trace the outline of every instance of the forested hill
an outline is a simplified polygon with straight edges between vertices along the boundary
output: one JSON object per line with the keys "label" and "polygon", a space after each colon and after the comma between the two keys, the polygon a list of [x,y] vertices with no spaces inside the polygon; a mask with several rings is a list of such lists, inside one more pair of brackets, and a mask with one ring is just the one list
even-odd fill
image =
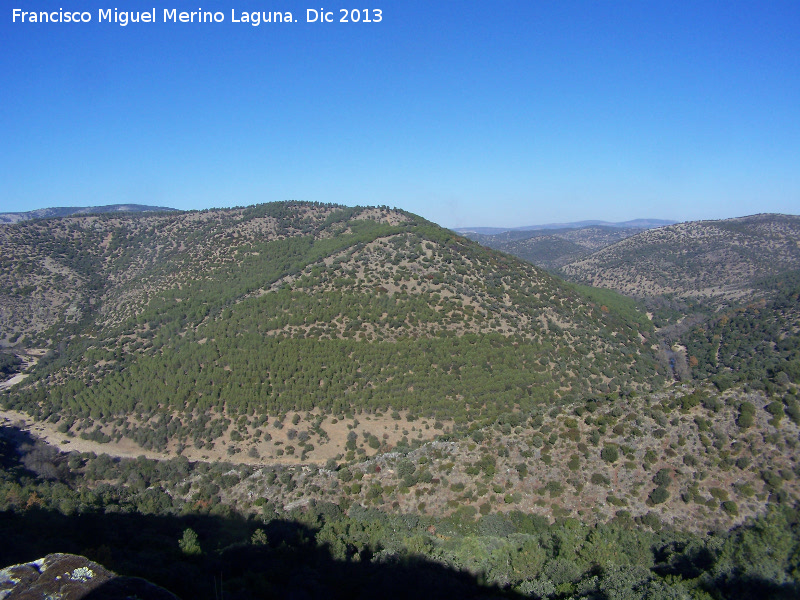
{"label": "forested hill", "polygon": [[586,257],[607,246],[642,232],[644,228],[631,226],[617,227],[594,225],[588,225],[577,228],[526,230],[513,230],[491,235],[484,235],[476,233],[464,233],[471,239],[484,245],[516,256],[543,268],[554,270]]}
{"label": "forested hill", "polygon": [[89,430],[96,439],[125,436],[152,447],[164,448],[169,443],[203,443],[223,434],[234,420],[249,426],[268,415],[315,409],[334,414],[354,410],[398,409],[465,422],[568,397],[629,391],[658,383],[665,371],[653,357],[653,327],[631,302],[613,293],[585,292],[516,259],[485,248],[411,214],[386,208],[355,208],[294,202],[175,214],[98,215],[25,222],[0,229],[0,340],[19,354],[45,352],[29,378],[0,397],[3,404],[61,424],[62,431]]}
{"label": "forested hill", "polygon": [[591,285],[609,288],[639,298],[667,297],[693,301],[714,307],[737,305],[761,294],[760,280],[767,276],[800,269],[800,216],[773,214],[760,214],[736,219],[688,222],[645,231],[564,266],[562,270],[570,279]]}
{"label": "forested hill", "polygon": [[58,207],[38,209],[22,212],[18,212],[0,213],[0,225],[14,223],[34,219],[46,219],[81,214],[119,213],[126,212],[174,212],[178,209],[136,204],[116,204],[111,205],[84,207]]}

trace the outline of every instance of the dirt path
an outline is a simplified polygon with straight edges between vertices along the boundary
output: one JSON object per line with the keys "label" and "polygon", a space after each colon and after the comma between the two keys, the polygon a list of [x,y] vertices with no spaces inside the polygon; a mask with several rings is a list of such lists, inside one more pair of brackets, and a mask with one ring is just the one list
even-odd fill
{"label": "dirt path", "polygon": [[0,391],[7,389],[21,382],[28,377],[28,374],[22,373],[18,373],[9,379],[0,383]]}
{"label": "dirt path", "polygon": [[164,459],[171,458],[168,454],[144,450],[133,442],[124,438],[118,443],[114,442],[103,444],[75,437],[71,438],[62,433],[58,432],[54,424],[34,421],[29,415],[17,411],[0,409],[0,426],[14,426],[26,431],[64,452],[93,452],[97,454],[107,454],[111,456],[125,458],[135,458],[139,456],[144,456],[155,459]]}
{"label": "dirt path", "polygon": [[[355,432],[359,455],[366,459],[383,450],[396,446],[403,438],[426,442],[449,430],[437,421],[422,418],[411,421],[407,411],[388,412],[335,418],[331,415],[318,415],[315,411],[300,413],[292,411],[284,415],[285,428],[282,423],[275,424],[276,417],[270,417],[270,423],[257,430],[249,425],[236,440],[232,439],[233,428],[212,444],[197,448],[193,446],[183,447],[181,455],[192,461],[237,463],[256,466],[309,463],[323,464],[331,458],[339,459],[346,454],[348,440]],[[61,451],[102,454],[120,458],[136,458],[142,456],[160,461],[178,457],[179,447],[177,441],[170,441],[165,452],[144,449],[131,440],[124,438],[106,443],[83,439],[73,433],[68,434],[58,431],[56,424],[45,421],[36,421],[24,412],[0,409],[0,426],[14,426],[26,431]],[[27,371],[45,354],[45,349],[32,349],[20,355]],[[20,373],[0,384],[0,390],[7,389],[25,380],[27,373]],[[301,432],[314,448],[301,460]],[[324,436],[318,435],[310,425],[319,416],[324,430]],[[367,435],[375,436],[383,446],[381,450],[367,443]],[[108,435],[113,435],[112,429],[106,425],[102,430]]]}
{"label": "dirt path", "polygon": [[[367,446],[363,432],[369,432],[395,445],[403,434],[424,441],[428,441],[444,431],[427,424],[427,420],[423,419],[412,424],[405,421],[405,411],[401,421],[388,416],[361,416],[361,422],[352,418],[336,421],[326,419],[325,427],[330,439],[322,445],[319,439],[314,439],[317,446],[303,462],[297,454],[291,456],[274,454],[279,444],[283,447],[291,443],[286,433],[294,426],[290,424],[295,413],[289,413],[286,426],[280,430],[269,428],[275,438],[270,442],[254,442],[246,439],[241,442],[232,442],[229,432],[219,439],[213,449],[188,447],[184,449],[182,455],[192,461],[215,462],[226,462],[256,466],[309,463],[323,464],[330,458],[343,455],[346,451],[345,446],[350,432],[359,429],[358,444],[365,452],[363,458],[368,458],[379,451]],[[130,439],[123,438],[116,442],[100,443],[59,432],[55,423],[36,421],[26,414],[18,411],[0,409],[0,426],[14,426],[28,432],[63,452],[75,452],[102,454],[122,458],[136,458],[142,456],[152,459],[165,460],[178,456],[175,443],[170,443],[167,453],[143,449]],[[259,457],[249,456],[247,451],[228,454],[228,447],[234,445],[242,447],[258,446]],[[298,423],[297,428],[304,428],[303,424]]]}

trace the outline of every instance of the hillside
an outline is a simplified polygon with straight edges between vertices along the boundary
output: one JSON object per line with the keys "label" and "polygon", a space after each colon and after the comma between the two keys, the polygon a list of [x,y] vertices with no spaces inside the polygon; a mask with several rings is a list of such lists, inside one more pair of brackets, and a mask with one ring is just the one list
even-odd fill
{"label": "hillside", "polygon": [[[488,249],[403,211],[298,203],[278,203],[238,209],[166,214],[76,216],[0,227],[3,353],[0,362],[0,398],[0,505],[1,565],[57,551],[80,553],[125,575],[144,577],[189,598],[213,598],[224,597],[400,597],[436,595],[482,598],[796,598],[799,591],[800,407],[800,278],[789,270],[747,281],[753,301],[693,317],[674,309],[676,325],[660,330],[634,301],[610,290],[568,283],[504,253]],[[665,377],[677,355],[687,358],[685,382]],[[670,331],[677,336],[671,351],[661,342]]]}
{"label": "hillside", "polygon": [[128,212],[173,212],[177,209],[135,204],[116,204],[114,205],[109,205],[90,207],[58,207],[39,209],[22,212],[18,212],[0,213],[0,225],[5,224],[11,224],[32,219],[37,219],[63,217],[78,214],[94,214]]}
{"label": "hillside", "polygon": [[726,389],[738,382],[747,382],[751,388],[772,391],[791,381],[800,383],[800,272],[794,271],[756,281],[755,291],[765,296],[755,301],[718,312],[702,322],[691,325],[681,337],[695,379],[710,379],[721,389]]}
{"label": "hillside", "polygon": [[[210,573],[224,573],[226,596],[283,598],[302,588],[312,597],[373,596],[407,598],[405,580],[422,597],[435,587],[445,597],[457,588],[461,597],[536,597],[552,599],[613,597],[648,598],[796,598],[800,587],[796,556],[800,545],[797,448],[800,418],[796,387],[774,402],[759,392],[682,388],[635,398],[597,398],[560,407],[541,407],[526,414],[512,413],[449,438],[342,464],[334,459],[325,465],[241,465],[189,461],[184,457],[155,461],[142,457],[118,460],[91,452],[60,454],[13,427],[0,426],[0,532],[8,542],[0,546],[0,559],[11,563],[21,556],[40,556],[53,547],[82,552],[124,574],[148,578],[189,598],[212,598]],[[425,420],[401,420],[404,428],[422,427]],[[366,425],[353,423],[358,445]]]}
{"label": "hillside", "polygon": [[637,298],[665,297],[700,303],[713,308],[736,305],[763,294],[759,290],[758,281],[767,276],[800,269],[800,217],[789,215],[762,214],[728,220],[690,222],[644,231],[564,266],[561,270],[569,279],[594,286],[609,288]]}
{"label": "hillside", "polygon": [[[383,208],[351,208],[303,203],[279,203],[240,209],[152,215],[100,215],[27,222],[1,229],[3,309],[0,337],[19,354],[45,353],[27,380],[3,393],[2,404],[57,424],[61,431],[101,441],[128,439],[145,448],[178,452],[190,447],[205,453],[220,439],[233,454],[243,451],[241,440],[260,440],[256,454],[276,458],[289,450],[313,459],[331,437],[317,426],[300,443],[264,435],[264,424],[293,410],[342,416],[353,411],[403,411],[451,422],[453,427],[507,412],[594,393],[625,393],[659,384],[666,372],[651,349],[652,325],[628,300],[607,296],[601,306],[577,289],[525,263],[484,248],[410,214]],[[388,435],[370,445],[370,453],[396,443]]]}
{"label": "hillside", "polygon": [[564,223],[553,223],[510,228],[496,227],[461,227],[453,229],[458,233],[473,240],[473,235],[498,236],[502,234],[509,236],[516,236],[516,239],[522,239],[534,231],[551,230],[572,230],[596,227],[603,228],[617,228],[622,229],[631,228],[640,230],[674,224],[676,221],[657,219],[635,219],[623,222],[612,222],[597,220],[587,220]]}
{"label": "hillside", "polygon": [[533,231],[529,230],[512,230],[491,235],[472,233],[466,233],[467,237],[481,244],[513,255],[545,269],[554,270],[585,257],[598,250],[643,231],[641,227],[628,226],[624,227],[615,227],[595,225],[587,225],[576,228],[564,228],[560,229],[550,228]]}

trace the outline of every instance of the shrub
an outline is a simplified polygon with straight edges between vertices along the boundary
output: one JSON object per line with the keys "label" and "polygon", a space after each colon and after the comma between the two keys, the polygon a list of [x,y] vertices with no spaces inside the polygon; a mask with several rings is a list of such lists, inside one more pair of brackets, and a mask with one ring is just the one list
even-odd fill
{"label": "shrub", "polygon": [[779,401],[773,401],[765,407],[765,410],[773,416],[773,419],[769,422],[774,426],[778,426],[781,420],[784,415],[784,410],[783,403]]}
{"label": "shrub", "polygon": [[656,474],[653,478],[653,482],[660,487],[667,487],[672,480],[671,474],[671,470],[667,468],[661,468]]}
{"label": "shrub", "polygon": [[760,473],[762,478],[766,484],[770,491],[774,491],[780,488],[784,480],[778,475],[770,471],[765,470]]}
{"label": "shrub", "polygon": [[561,494],[563,490],[563,486],[560,482],[555,480],[551,480],[546,484],[545,489],[550,492],[550,497],[555,497]]}
{"label": "shrub", "polygon": [[728,501],[728,495],[727,491],[717,487],[713,487],[708,491],[713,497],[720,501]]}
{"label": "shrub", "polygon": [[735,501],[724,501],[721,505],[723,510],[731,516],[738,516],[738,507]]}
{"label": "shrub", "polygon": [[399,479],[402,479],[413,475],[415,471],[415,466],[411,461],[407,459],[402,459],[397,465],[396,472]]}
{"label": "shrub", "polygon": [[800,403],[797,402],[797,400],[790,400],[787,404],[785,411],[791,420],[796,424],[800,424]]}
{"label": "shrub", "polygon": [[651,493],[649,497],[650,501],[654,504],[659,504],[665,502],[670,496],[669,492],[667,488],[663,486],[657,486]]}
{"label": "shrub", "polygon": [[705,409],[716,413],[722,408],[723,404],[716,395],[703,398],[702,403]]}
{"label": "shrub", "polygon": [[654,512],[649,512],[641,518],[642,523],[647,526],[656,531],[661,529],[662,525],[660,518]]}
{"label": "shrub", "polygon": [[619,459],[619,451],[617,445],[605,445],[601,451],[600,456],[605,462],[612,463]]}
{"label": "shrub", "polygon": [[750,428],[754,422],[755,408],[753,404],[749,402],[743,402],[739,407],[740,412],[737,421],[737,425],[742,429]]}
{"label": "shrub", "polygon": [[202,554],[202,550],[200,546],[197,533],[193,530],[188,528],[183,531],[181,540],[179,542],[179,546],[182,552],[187,555],[198,555]]}
{"label": "shrub", "polygon": [[268,539],[266,534],[263,529],[260,528],[255,531],[251,537],[251,544],[257,546],[264,546],[268,545]]}
{"label": "shrub", "polygon": [[418,481],[424,483],[430,483],[433,479],[432,473],[426,468],[421,470],[417,478]]}

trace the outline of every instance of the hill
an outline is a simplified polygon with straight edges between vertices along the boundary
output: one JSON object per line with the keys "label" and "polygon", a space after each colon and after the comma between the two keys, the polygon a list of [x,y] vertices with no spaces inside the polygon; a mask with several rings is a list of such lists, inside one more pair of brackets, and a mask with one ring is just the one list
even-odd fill
{"label": "hill", "polygon": [[687,222],[642,232],[563,266],[563,273],[572,280],[593,286],[609,288],[634,297],[643,298],[665,297],[697,302],[710,307],[731,306],[761,295],[757,283],[763,277],[800,269],[800,217],[791,215],[761,214],[746,217],[716,221]]}
{"label": "hill", "polygon": [[447,595],[457,588],[461,597],[796,598],[798,593],[800,382],[800,278],[780,263],[774,275],[747,280],[749,303],[703,309],[700,320],[674,309],[682,328],[670,352],[687,356],[687,380],[664,387],[669,358],[660,342],[674,325],[658,330],[636,302],[615,292],[566,282],[509,255],[487,249],[403,211],[298,203],[278,203],[238,209],[166,214],[76,216],[0,227],[3,355],[0,372],[17,380],[0,384],[0,531],[2,565],[58,550],[82,553],[122,574],[145,577],[193,599],[223,596],[236,597],[283,597],[305,591],[311,597]]}
{"label": "hill", "polygon": [[613,228],[623,229],[627,228],[640,229],[646,229],[668,225],[676,223],[676,221],[656,219],[636,219],[623,222],[610,222],[598,220],[588,220],[566,223],[556,223],[509,228],[495,227],[463,227],[454,229],[457,233],[473,239],[473,235],[486,235],[491,236],[505,233],[524,236],[525,232],[558,229],[580,229],[592,227]]}
{"label": "hill", "polygon": [[[666,372],[651,347],[652,325],[630,301],[610,294],[595,302],[582,291],[512,257],[489,250],[408,213],[381,208],[352,208],[304,203],[278,203],[238,209],[151,215],[100,215],[25,222],[0,230],[3,319],[0,323],[0,338],[19,354],[45,353],[27,379],[2,395],[3,405],[58,424],[62,432],[102,441],[129,439],[148,449],[207,452],[220,440],[232,454],[243,451],[242,439],[258,443],[252,452],[265,456],[319,456],[330,436],[317,426],[299,443],[291,437],[264,435],[264,423],[293,411],[339,415],[404,411],[450,422],[451,427],[592,393],[626,393],[660,384]],[[383,440],[371,436],[370,452],[395,444],[388,432]]]}
{"label": "hill", "polygon": [[76,214],[95,214],[125,212],[172,212],[177,210],[172,208],[151,206],[135,204],[117,204],[91,207],[57,207],[40,209],[23,212],[0,213],[0,224],[11,224],[32,219],[54,218],[68,216]]}
{"label": "hill", "polygon": [[688,327],[681,337],[693,375],[698,380],[710,379],[723,391],[737,382],[747,382],[751,389],[767,389],[770,393],[791,381],[800,383],[800,272],[794,271],[756,281],[754,293],[763,295],[758,300],[716,312],[704,320]]}
{"label": "hill", "polygon": [[596,225],[587,225],[576,228],[528,230],[512,230],[490,235],[471,233],[465,234],[470,238],[485,246],[511,254],[540,267],[550,270],[556,270],[565,265],[590,255],[600,249],[641,232],[642,228],[632,226],[620,227],[612,227]]}

